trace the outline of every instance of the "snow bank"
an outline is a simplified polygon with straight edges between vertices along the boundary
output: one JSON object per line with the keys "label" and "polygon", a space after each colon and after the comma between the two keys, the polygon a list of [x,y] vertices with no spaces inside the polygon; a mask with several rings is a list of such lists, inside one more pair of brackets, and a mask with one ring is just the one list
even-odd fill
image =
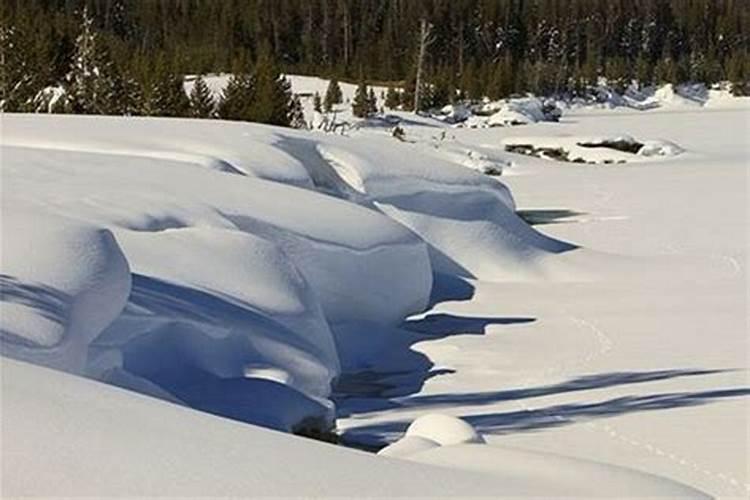
{"label": "snow bank", "polygon": [[[350,188],[346,194],[361,203],[372,204],[393,219],[410,229],[429,244],[431,261],[434,269],[440,272],[497,281],[535,279],[547,272],[543,262],[548,255],[571,249],[570,245],[548,238],[531,228],[515,214],[515,205],[508,189],[495,179],[472,171],[448,161],[437,152],[406,145],[394,144],[393,140],[370,136],[369,141],[345,148],[331,139],[319,146],[322,155]],[[410,155],[408,162],[404,161],[405,155]]]}
{"label": "snow bank", "polygon": [[[76,239],[108,234],[114,249],[119,243],[123,290],[118,301],[101,292],[110,284],[89,286],[117,310],[83,311],[84,320],[98,313],[102,319],[86,321],[84,333],[72,332],[81,340],[66,349],[76,363],[46,361],[43,345],[31,347],[26,359],[88,375],[121,386],[222,415],[285,430],[330,429],[334,418],[329,385],[340,371],[338,325],[347,325],[347,341],[358,342],[357,336],[351,337],[351,324],[389,325],[425,308],[430,295],[432,273],[425,244],[410,231],[376,211],[311,190],[313,169],[298,152],[277,144],[298,139],[268,127],[203,121],[9,115],[3,117],[3,182],[10,213],[28,206],[29,219],[7,229],[14,239],[4,240],[22,263],[38,273],[27,277],[43,287],[59,288],[53,271],[25,247],[45,248],[50,260],[73,260],[67,268],[77,281],[87,284],[97,276],[110,276],[95,263],[79,262],[65,254]],[[70,331],[37,331],[36,324],[49,321],[46,309],[31,310],[28,327],[4,318],[3,328],[19,334],[44,336],[40,342],[53,343]],[[236,175],[237,169],[214,169],[186,158],[197,158],[208,145],[225,144],[213,150],[218,164],[240,165],[237,159],[253,157],[254,175]],[[41,223],[50,213],[80,229],[67,239],[56,236]],[[355,330],[358,336],[376,335],[378,328]],[[157,140],[150,139],[167,124],[171,129]],[[296,187],[303,178],[309,181],[308,189]],[[62,290],[78,294],[83,285]],[[35,233],[21,230],[33,222]],[[100,152],[110,144],[115,154]],[[179,155],[169,149],[173,140]]]}
{"label": "snow bank", "polygon": [[160,119],[137,117],[118,117],[55,115],[8,115],[3,118],[4,126],[2,141],[4,145],[98,153],[128,157],[141,157],[170,160],[199,165],[215,170],[237,173],[309,188],[311,183],[303,164],[273,145],[280,139],[272,127],[262,126],[249,127],[242,123],[224,122],[217,130],[216,123],[208,120]]}
{"label": "snow bank", "polygon": [[411,462],[384,460],[373,455],[214,417],[94,382],[3,358],[1,369],[3,465],[0,486],[5,496],[78,497],[108,498],[117,496],[135,498],[168,497],[276,497],[293,498],[326,497],[358,498],[367,497],[467,497],[502,491],[502,481],[489,475],[447,470]]}
{"label": "snow bank", "polygon": [[81,374],[85,366],[87,345],[119,314],[126,302],[130,289],[130,274],[127,262],[110,231],[85,225],[72,220],[36,213],[30,209],[25,210],[5,205],[2,221],[2,258],[0,262],[0,306],[2,350],[3,355]]}

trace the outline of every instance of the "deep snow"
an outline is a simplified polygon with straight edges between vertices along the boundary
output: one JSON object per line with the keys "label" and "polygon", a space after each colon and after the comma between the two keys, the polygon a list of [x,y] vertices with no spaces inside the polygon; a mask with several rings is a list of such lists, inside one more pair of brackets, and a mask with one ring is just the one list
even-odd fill
{"label": "deep snow", "polygon": [[[350,129],[349,137],[227,122],[138,118],[2,115],[2,247],[3,455],[3,489],[11,494],[153,494],[382,495],[546,495],[702,498],[696,488],[721,498],[747,493],[747,232],[748,106],[742,99],[713,110],[682,107],[641,112],[585,110],[565,114],[561,122],[486,129],[457,128],[442,120],[397,113],[408,141],[392,139],[386,120],[370,120]],[[625,135],[680,154],[628,157],[628,164],[586,165],[550,161],[507,152],[504,145],[526,139],[557,145]],[[219,419],[8,359],[14,358],[92,378],[184,406],[279,430],[319,433],[331,430],[336,415],[344,441],[358,446],[383,445],[403,438],[377,458]],[[326,473],[345,469],[347,474],[332,486]],[[415,461],[452,468],[452,472],[409,463]],[[479,172],[503,170],[500,179]],[[111,473],[129,463],[128,474]]]}

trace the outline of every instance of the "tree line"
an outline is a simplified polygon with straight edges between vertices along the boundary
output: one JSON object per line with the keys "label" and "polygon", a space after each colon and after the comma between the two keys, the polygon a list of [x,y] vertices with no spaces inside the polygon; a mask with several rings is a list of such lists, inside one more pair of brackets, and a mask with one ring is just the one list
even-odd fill
{"label": "tree line", "polygon": [[[605,76],[612,85],[623,87],[636,79],[640,84],[731,81],[737,93],[749,92],[750,4],[747,0],[220,0],[5,0],[0,7],[0,33],[3,93],[31,93],[69,79],[81,31],[81,13],[86,6],[91,17],[91,30],[96,32],[111,72],[124,76],[119,84],[150,100],[143,113],[162,113],[157,82],[166,82],[170,75],[233,72],[237,89],[252,85],[255,93],[283,94],[282,83],[269,84],[275,71],[338,77],[343,80],[391,82],[405,92],[424,91],[420,108],[457,98],[504,97],[515,93],[580,94]],[[281,114],[278,101],[275,109],[245,109],[247,115],[275,121]],[[424,52],[420,87],[416,90],[419,52]],[[421,43],[420,30],[426,23],[430,26],[428,43]],[[244,104],[223,107],[231,116]]]}

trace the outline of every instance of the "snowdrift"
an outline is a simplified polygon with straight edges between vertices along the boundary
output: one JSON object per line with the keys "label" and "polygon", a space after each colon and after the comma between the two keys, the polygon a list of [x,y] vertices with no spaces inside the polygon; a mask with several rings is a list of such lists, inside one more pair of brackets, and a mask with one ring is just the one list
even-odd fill
{"label": "snowdrift", "polygon": [[[356,370],[363,355],[385,338],[387,327],[427,307],[434,271],[492,280],[530,280],[547,275],[547,258],[575,247],[537,233],[516,215],[513,198],[504,184],[443,157],[385,137],[361,139],[293,131],[259,125],[196,120],[30,115],[3,116],[2,173],[10,222],[4,231],[8,257],[0,270],[5,275],[3,307],[13,313],[4,318],[3,351],[13,357],[69,371],[210,412],[287,431],[331,428],[334,414],[329,391],[342,366]],[[54,321],[47,305],[27,290],[48,289],[69,320]],[[63,278],[52,262],[62,264]],[[42,222],[56,216],[61,222]]]}
{"label": "snowdrift", "polygon": [[269,497],[300,498],[337,496],[347,498],[374,497],[396,497],[479,496],[488,491],[502,491],[502,481],[488,475],[440,469],[415,463],[385,460],[372,455],[238,423],[185,409],[84,379],[3,358],[0,368],[2,372],[3,445],[2,490],[6,496],[78,497],[87,496],[96,498],[123,497]]}
{"label": "snowdrift", "polygon": [[[199,134],[196,151],[213,142],[206,125],[218,139],[236,124],[182,121],[21,115],[4,117],[2,174],[9,216],[4,222],[3,275],[3,341],[3,352],[10,356],[93,377],[159,397],[235,418],[286,430],[329,428],[334,420],[329,387],[341,368],[332,326],[351,323],[392,324],[426,307],[433,278],[425,244],[414,234],[376,211],[295,185],[303,176],[285,175],[296,163],[284,152],[269,145],[276,138],[268,127],[244,126],[243,138],[220,162],[230,164],[257,142],[256,150],[273,149],[273,155],[253,158],[258,169],[241,175],[164,153],[167,143],[188,144]],[[171,132],[160,135],[164,142],[150,150],[144,141],[168,124]],[[98,153],[100,144],[127,144],[113,154]],[[258,171],[271,172],[278,183],[257,178]],[[58,307],[67,321],[50,319]],[[183,138],[180,129],[202,129]],[[35,296],[47,290],[49,298]]]}

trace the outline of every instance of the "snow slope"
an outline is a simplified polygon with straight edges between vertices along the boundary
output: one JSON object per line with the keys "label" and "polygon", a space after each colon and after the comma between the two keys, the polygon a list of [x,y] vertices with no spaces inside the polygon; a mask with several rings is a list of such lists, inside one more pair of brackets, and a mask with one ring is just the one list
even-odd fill
{"label": "snow slope", "polygon": [[[563,490],[561,478],[548,477],[543,485],[528,476],[533,470],[514,459],[515,466],[525,471],[523,476],[516,471],[475,472],[438,468],[409,461],[388,459],[213,417],[75,377],[5,359],[1,363],[3,430],[2,490],[4,496],[88,497],[254,497],[315,498],[319,497],[374,498],[407,497],[411,498],[513,496],[523,493],[552,496]],[[629,481],[603,488],[607,497],[622,498],[633,492],[676,498],[706,498],[698,492],[658,478],[630,473]],[[570,461],[527,453],[526,462],[536,468],[541,460],[551,470]],[[605,467],[597,475],[629,474],[625,471]],[[573,491],[588,491],[585,473],[582,482]],[[485,453],[508,453],[486,447]],[[440,463],[445,452],[430,458]]]}
{"label": "snow slope", "polygon": [[[396,441],[415,418],[435,411],[463,417],[493,443],[593,460],[647,471],[691,485],[720,498],[745,498],[750,490],[748,471],[748,301],[747,297],[749,126],[747,101],[739,99],[729,108],[637,112],[605,111],[566,114],[560,124],[537,124],[526,127],[476,130],[455,129],[437,151],[461,147],[492,151],[512,163],[501,179],[511,188],[517,205],[545,234],[581,245],[588,279],[559,279],[552,273],[548,279],[523,283],[438,279],[435,299],[440,302],[432,311],[408,319],[399,331],[404,340],[368,372],[343,381],[339,425],[349,441],[373,444]],[[551,161],[503,152],[503,144],[518,137],[542,137],[552,142],[587,136],[617,136],[625,134],[674,142],[686,151],[677,156],[632,161],[622,165],[583,165]],[[406,135],[425,144],[434,133],[416,125],[406,128]],[[552,258],[550,267],[564,264],[561,258]]]}

